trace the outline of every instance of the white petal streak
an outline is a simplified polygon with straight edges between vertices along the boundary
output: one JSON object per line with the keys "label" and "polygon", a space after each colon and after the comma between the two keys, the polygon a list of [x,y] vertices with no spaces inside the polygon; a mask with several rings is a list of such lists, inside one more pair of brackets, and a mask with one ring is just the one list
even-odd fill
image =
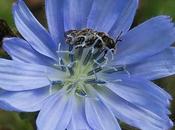
{"label": "white petal streak", "polygon": [[109,35],[113,37],[114,39],[118,37],[118,36],[121,32],[124,33],[128,31],[132,23],[136,10],[138,5],[138,1],[136,0],[94,0],[91,11],[88,17],[88,20],[87,27],[95,29],[95,30],[104,32],[109,33]]}
{"label": "white petal streak", "polygon": [[133,64],[127,67],[127,69],[131,74],[134,77],[142,77],[149,80],[153,80],[161,78],[168,76],[173,75],[175,74],[175,48],[173,47],[171,47],[159,53],[148,58],[143,61],[136,64]]}
{"label": "white petal streak", "polygon": [[1,59],[0,60],[0,87],[6,90],[13,91],[18,91],[35,89],[48,86],[51,85],[52,81],[62,81],[64,76],[64,73],[53,68],[48,67],[40,65],[35,64],[21,63],[9,60]]}
{"label": "white petal streak", "polygon": [[30,112],[39,111],[42,107],[45,101],[49,95],[49,87],[44,87],[46,88],[36,89],[37,90],[20,91],[16,92],[8,91],[1,90],[0,95],[0,108],[3,109],[12,111],[25,112]]}
{"label": "white petal streak", "polygon": [[73,29],[79,29],[86,28],[87,20],[88,20],[87,18],[91,9],[92,4],[93,0],[64,0],[64,21],[65,25],[64,23],[65,31],[67,31]]}
{"label": "white petal streak", "polygon": [[85,105],[86,116],[89,124],[93,129],[98,130],[121,130],[118,124],[117,120],[114,116],[112,112],[104,105],[104,103],[99,100],[92,99],[88,98],[86,98]]}
{"label": "white petal streak", "polygon": [[49,30],[52,36],[56,43],[63,43],[64,39],[64,27],[63,10],[63,6],[64,0],[45,0],[45,4],[47,20],[48,24]]}
{"label": "white petal streak", "polygon": [[13,37],[15,38],[5,38],[3,41],[3,47],[6,52],[11,56],[13,60],[20,62],[30,63],[37,64],[46,65],[50,65],[55,63],[56,62],[52,59],[39,53],[32,48],[27,41],[23,40],[24,39],[17,38]]}
{"label": "white petal streak", "polygon": [[15,22],[17,28],[21,34],[29,43],[34,49],[40,53],[56,60],[56,55],[57,45],[53,41],[49,34],[44,28],[36,19],[32,14],[25,4],[23,0],[19,0],[18,2],[13,5],[13,14]]}
{"label": "white petal streak", "polygon": [[58,93],[51,96],[47,101],[40,112],[38,117],[37,120],[37,124],[38,130],[65,130],[67,128],[68,124],[70,121],[72,113],[72,97],[67,97],[64,92],[60,92],[63,91],[61,89],[59,93]]}
{"label": "white petal streak", "polygon": [[73,101],[73,111],[71,120],[67,129],[68,130],[92,130],[89,125],[86,118],[85,111],[85,102],[84,98],[82,98],[75,96]]}
{"label": "white petal streak", "polygon": [[[159,90],[155,84],[148,81],[147,82],[141,79],[140,79],[136,80],[123,80],[122,82],[114,83],[107,85],[106,86],[118,95],[129,102],[144,108],[150,111],[163,118],[168,119],[169,109],[168,111],[170,97],[169,96],[166,92],[160,89]],[[140,80],[141,80],[143,81],[141,82]],[[166,96],[164,95],[167,94]]]}
{"label": "white petal streak", "polygon": [[129,124],[130,125],[137,127],[144,130],[164,130],[166,130],[173,126],[172,125],[171,122],[169,122],[158,116],[152,112],[138,106],[129,102],[117,95],[113,92],[105,87],[100,87],[96,86],[96,90],[99,92],[99,96],[102,101],[109,105],[116,117],[122,121],[123,121]]}
{"label": "white petal streak", "polygon": [[127,32],[130,28],[133,22],[136,11],[138,7],[138,2],[139,4],[138,0],[118,0],[123,2],[123,8],[120,10],[118,18],[115,23],[112,27],[110,31],[109,30],[109,35],[116,39],[121,33],[122,35],[126,33],[127,33]]}
{"label": "white petal streak", "polygon": [[123,40],[117,45],[118,49],[113,62],[110,63],[113,64],[117,64],[119,65],[124,64],[124,65],[136,63],[141,61],[145,58],[147,58],[150,56],[152,56],[164,50],[170,46],[175,40],[175,30],[174,25],[171,20],[170,17],[166,16],[159,16],[151,19],[136,27],[131,30],[125,35],[121,38]]}

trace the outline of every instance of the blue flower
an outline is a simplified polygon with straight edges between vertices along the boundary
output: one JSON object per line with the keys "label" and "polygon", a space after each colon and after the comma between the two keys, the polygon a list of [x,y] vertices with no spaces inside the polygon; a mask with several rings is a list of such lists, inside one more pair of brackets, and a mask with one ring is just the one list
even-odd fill
{"label": "blue flower", "polygon": [[173,126],[172,122],[168,116],[169,112],[168,108],[172,99],[170,95],[151,81],[156,79],[175,74],[175,48],[170,47],[175,40],[175,29],[173,24],[168,16],[160,16],[153,18],[134,28],[129,30],[134,18],[135,13],[138,6],[138,0],[46,0],[46,13],[49,32],[37,21],[22,0],[18,0],[13,7],[13,14],[16,26],[24,39],[15,37],[11,38],[5,38],[3,46],[7,53],[11,56],[12,60],[0,59],[0,85],[1,89],[0,96],[0,108],[11,111],[28,112],[40,111],[36,123],[39,130],[121,130],[118,120],[143,130],[167,130]]}

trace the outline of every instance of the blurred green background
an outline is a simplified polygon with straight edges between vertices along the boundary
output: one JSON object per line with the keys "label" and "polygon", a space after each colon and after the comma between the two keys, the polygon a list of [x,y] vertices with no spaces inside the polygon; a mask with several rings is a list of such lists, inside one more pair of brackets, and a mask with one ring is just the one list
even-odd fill
{"label": "blurred green background", "polygon": [[[165,15],[170,15],[173,19],[174,22],[175,20],[175,0],[140,0],[140,4],[133,26],[135,26],[150,18],[155,16],[164,14]],[[0,110],[0,130],[36,130],[35,121],[37,114],[38,113],[23,113],[7,112]],[[13,20],[11,10],[12,5],[15,0],[0,0],[0,18],[6,20],[10,27],[14,30],[16,30]],[[27,3],[34,14],[39,20],[42,24],[46,25],[46,21],[44,11],[44,0],[26,0]],[[175,99],[175,76],[171,76],[166,78],[155,81],[155,82],[170,93],[174,98]],[[173,121],[175,122],[175,100],[172,103],[171,109],[172,115],[170,116]],[[122,124],[122,130],[137,130],[133,128],[126,125],[127,124]],[[6,56],[4,51],[0,48],[0,56],[2,57]],[[175,127],[172,129],[175,130]]]}

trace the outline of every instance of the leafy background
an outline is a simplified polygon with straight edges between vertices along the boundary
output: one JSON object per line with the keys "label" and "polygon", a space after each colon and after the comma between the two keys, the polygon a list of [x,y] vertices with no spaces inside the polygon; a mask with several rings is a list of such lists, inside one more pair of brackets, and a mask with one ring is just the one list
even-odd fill
{"label": "leafy background", "polygon": [[[133,26],[135,26],[148,19],[155,16],[160,15],[170,15],[173,19],[174,22],[175,20],[175,0],[140,0],[140,4]],[[0,130],[36,130],[35,121],[37,114],[38,113],[21,113],[9,112],[1,110],[0,111]],[[14,25],[13,19],[12,17],[11,8],[14,1],[15,0],[0,0],[0,18],[6,20],[10,27],[15,31],[16,29]],[[44,11],[44,0],[26,0],[27,3],[34,14],[39,20],[42,24],[46,25],[46,21]],[[155,82],[170,93],[175,98],[175,76],[171,76],[166,78],[155,81],[153,82]],[[173,101],[172,102],[171,111],[172,113],[171,118],[175,123],[175,100]],[[125,124],[121,123],[122,127],[123,130],[136,130],[136,129],[130,127]],[[1,49],[0,50],[0,54],[1,58],[6,56],[5,52]],[[171,130],[175,130],[175,126],[174,128]]]}

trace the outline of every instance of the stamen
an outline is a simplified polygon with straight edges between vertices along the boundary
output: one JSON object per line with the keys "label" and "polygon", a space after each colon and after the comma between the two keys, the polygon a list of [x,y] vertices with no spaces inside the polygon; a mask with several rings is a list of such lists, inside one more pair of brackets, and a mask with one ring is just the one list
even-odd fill
{"label": "stamen", "polygon": [[57,51],[60,51],[61,49],[61,42],[60,44],[59,42]]}
{"label": "stamen", "polygon": [[53,88],[56,84],[57,85],[61,86],[62,82],[63,81],[51,81],[51,80],[47,74],[48,73],[46,69],[45,76],[48,80],[50,84],[49,85],[49,95],[52,95],[53,93]]}
{"label": "stamen", "polygon": [[83,82],[86,82],[84,83],[91,84],[105,84],[106,82],[102,80],[93,79],[89,79]]}
{"label": "stamen", "polygon": [[68,67],[69,72],[71,76],[74,75],[74,71],[73,68]]}
{"label": "stamen", "polygon": [[109,60],[113,60],[114,58],[114,52],[113,54],[114,49],[110,49],[106,47],[107,53],[105,56],[107,56],[109,53],[111,55],[111,59]]}
{"label": "stamen", "polygon": [[103,73],[106,73],[111,74],[117,72],[122,72],[122,71],[126,73],[130,79],[131,75],[131,73],[126,69],[126,65],[122,65],[124,66],[117,66],[109,67],[107,66],[103,68]]}
{"label": "stamen", "polygon": [[66,72],[66,67],[63,60],[61,59],[60,58],[60,63],[62,71]]}
{"label": "stamen", "polygon": [[50,83],[49,88],[49,95],[52,95],[52,85]]}
{"label": "stamen", "polygon": [[67,65],[62,64],[64,65],[57,64],[54,64],[53,67],[61,71],[66,72],[67,68],[66,70],[67,66]]}
{"label": "stamen", "polygon": [[57,53],[59,57],[63,57],[64,59],[65,54],[71,55],[75,54],[71,51],[63,51],[59,50],[61,51],[57,51]]}
{"label": "stamen", "polygon": [[97,59],[104,51],[104,48],[103,50],[99,49],[101,50],[97,50],[97,52],[93,54],[93,59]]}
{"label": "stamen", "polygon": [[68,93],[72,92],[73,88],[75,91],[76,87],[75,89],[76,86],[73,84],[69,84],[63,87],[67,88],[66,89],[67,93]]}
{"label": "stamen", "polygon": [[113,73],[121,71],[124,71],[124,66],[116,66],[114,67],[105,67],[103,72],[106,73],[110,74]]}
{"label": "stamen", "polygon": [[76,62],[73,62],[69,64],[68,63],[67,68],[71,76],[75,75],[74,74],[74,67]]}
{"label": "stamen", "polygon": [[98,80],[97,74],[96,74],[94,70],[93,72],[96,80]]}
{"label": "stamen", "polygon": [[131,74],[127,69],[125,64],[124,69],[124,73],[125,71],[130,79],[131,75]]}
{"label": "stamen", "polygon": [[96,68],[93,70],[87,73],[89,74],[86,75],[90,76],[101,71],[102,69],[103,68],[100,67]]}
{"label": "stamen", "polygon": [[89,61],[91,58],[93,51],[92,53],[92,49],[90,49],[84,60],[83,65],[86,65]]}
{"label": "stamen", "polygon": [[73,53],[69,54],[70,61],[73,62],[74,60],[74,53],[72,52],[73,48],[73,45],[69,45],[69,51]]}
{"label": "stamen", "polygon": [[94,59],[93,61],[94,63],[93,67],[95,68],[100,67],[102,67],[100,63],[98,63],[98,61]]}
{"label": "stamen", "polygon": [[97,60],[98,63],[102,63],[107,59],[104,57],[101,58]]}
{"label": "stamen", "polygon": [[85,89],[84,90],[84,86],[80,85],[82,86],[78,86],[80,87],[75,90],[76,95],[82,97],[86,97],[87,95],[87,93]]}
{"label": "stamen", "polygon": [[87,95],[85,91],[83,90],[76,90],[75,92],[77,96],[82,97],[86,97]]}
{"label": "stamen", "polygon": [[[58,65],[64,65],[64,64],[61,57],[63,56],[60,56],[60,53],[59,54],[58,51],[59,53],[61,49],[61,43],[59,43],[58,46],[57,53],[58,59]],[[65,69],[63,68],[60,70],[65,71]],[[56,66],[56,65],[55,64],[55,66]]]}
{"label": "stamen", "polygon": [[109,81],[113,83],[122,82],[122,79],[115,79],[117,80]]}
{"label": "stamen", "polygon": [[78,49],[78,59],[81,59],[83,53],[83,49],[85,48],[81,47],[79,48]]}
{"label": "stamen", "polygon": [[93,60],[94,64],[93,65],[94,68],[101,67],[102,68],[107,64],[108,58],[107,57],[103,57],[97,60]]}

